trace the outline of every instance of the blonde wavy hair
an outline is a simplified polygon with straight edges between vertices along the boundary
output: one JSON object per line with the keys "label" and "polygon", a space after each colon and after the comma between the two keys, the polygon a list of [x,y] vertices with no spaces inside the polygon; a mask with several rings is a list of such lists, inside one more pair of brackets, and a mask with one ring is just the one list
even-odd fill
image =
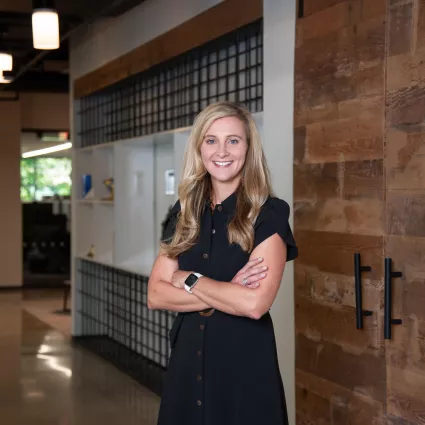
{"label": "blonde wavy hair", "polygon": [[161,244],[161,253],[173,258],[186,251],[196,244],[200,231],[201,216],[212,189],[211,178],[203,163],[200,151],[206,132],[215,120],[226,117],[237,117],[244,125],[248,147],[242,173],[241,181],[237,190],[236,212],[228,226],[228,239],[230,243],[239,244],[244,251],[251,252],[254,244],[254,224],[262,206],[269,196],[273,196],[270,179],[270,174],[256,125],[250,112],[245,108],[237,104],[225,101],[212,104],[203,109],[196,118],[185,150],[182,175],[178,190],[181,210],[178,214],[175,232],[171,240]]}

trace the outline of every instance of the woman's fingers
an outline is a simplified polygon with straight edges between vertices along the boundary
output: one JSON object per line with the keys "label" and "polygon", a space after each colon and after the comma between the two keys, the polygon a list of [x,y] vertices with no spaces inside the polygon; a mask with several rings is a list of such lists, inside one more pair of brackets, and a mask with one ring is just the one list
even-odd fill
{"label": "woman's fingers", "polygon": [[242,274],[246,273],[249,269],[260,263],[264,260],[262,257],[257,257],[259,258],[256,258],[247,262],[244,266],[237,274],[235,277]]}
{"label": "woman's fingers", "polygon": [[[258,287],[259,285],[259,281],[265,278],[267,274],[263,271],[247,275],[242,278],[241,280],[241,284],[248,287]],[[251,286],[254,285],[256,286]]]}

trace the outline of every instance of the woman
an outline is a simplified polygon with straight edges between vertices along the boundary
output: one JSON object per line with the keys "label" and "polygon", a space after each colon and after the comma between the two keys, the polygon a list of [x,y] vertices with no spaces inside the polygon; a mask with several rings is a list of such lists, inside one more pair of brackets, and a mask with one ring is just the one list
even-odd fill
{"label": "woman", "polygon": [[207,107],[196,118],[185,153],[182,179],[179,189],[179,200],[172,209],[167,221],[161,251],[153,267],[148,286],[148,308],[168,310],[179,312],[170,334],[172,351],[159,413],[158,425],[282,425],[288,423],[284,396],[277,359],[273,326],[269,312],[278,290],[286,262],[297,257],[297,249],[288,223],[289,207],[286,202],[272,196],[269,173],[255,124],[249,111],[235,104],[220,102]]}

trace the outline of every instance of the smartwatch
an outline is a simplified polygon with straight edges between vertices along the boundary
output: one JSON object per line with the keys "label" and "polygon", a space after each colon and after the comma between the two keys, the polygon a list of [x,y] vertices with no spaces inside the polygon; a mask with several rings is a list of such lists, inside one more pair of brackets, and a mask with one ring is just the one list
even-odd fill
{"label": "smartwatch", "polygon": [[187,292],[192,293],[192,289],[197,283],[200,277],[204,276],[203,275],[199,273],[192,273],[186,278],[184,287]]}

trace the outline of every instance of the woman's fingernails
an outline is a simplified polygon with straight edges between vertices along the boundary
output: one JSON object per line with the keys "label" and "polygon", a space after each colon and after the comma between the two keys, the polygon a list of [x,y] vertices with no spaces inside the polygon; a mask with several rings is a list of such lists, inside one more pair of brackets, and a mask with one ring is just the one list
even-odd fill
{"label": "woman's fingernails", "polygon": [[262,272],[261,277],[265,277],[266,275],[267,274],[263,273]]}
{"label": "woman's fingernails", "polygon": [[262,269],[265,270],[267,269],[267,266],[263,266]]}
{"label": "woman's fingernails", "polygon": [[263,259],[264,258],[260,257],[259,256],[258,261],[262,261]]}

